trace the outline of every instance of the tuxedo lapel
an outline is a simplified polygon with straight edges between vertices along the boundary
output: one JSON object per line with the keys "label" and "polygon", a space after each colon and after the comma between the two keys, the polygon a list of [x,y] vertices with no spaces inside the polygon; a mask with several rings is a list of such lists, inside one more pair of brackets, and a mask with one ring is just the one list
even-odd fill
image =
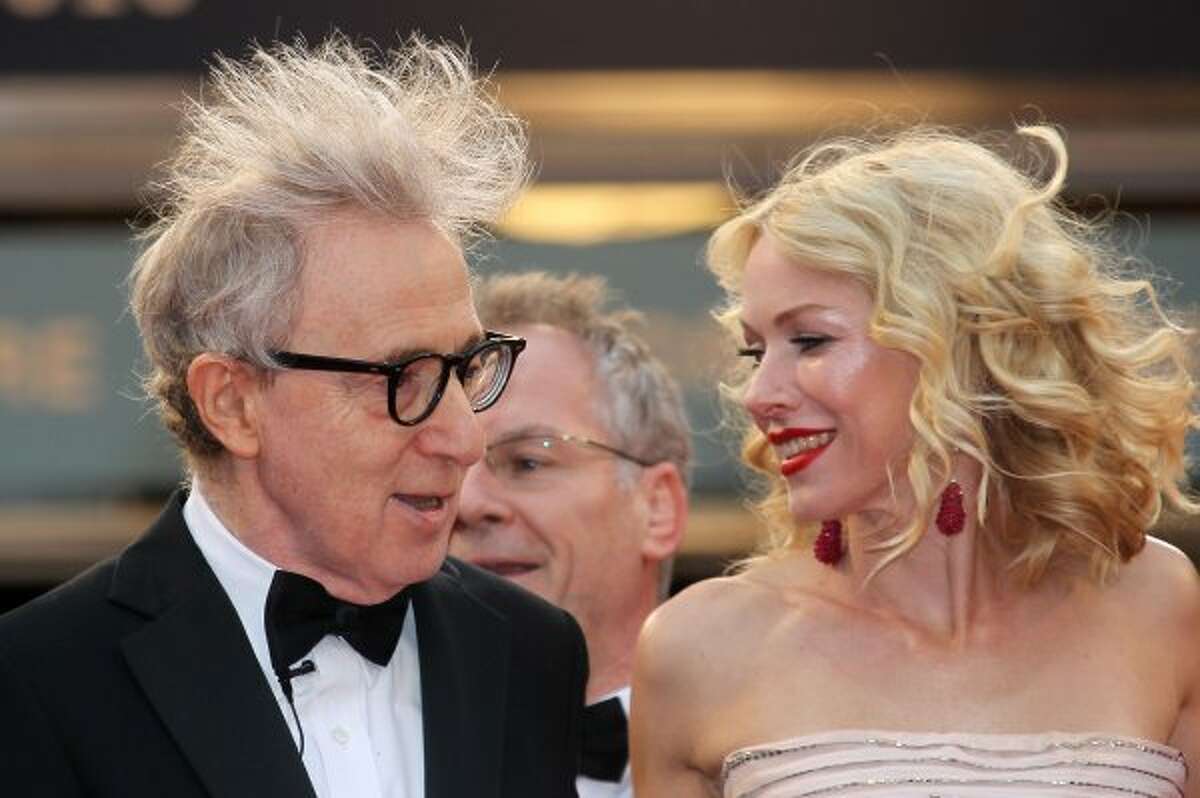
{"label": "tuxedo lapel", "polygon": [[109,599],[147,616],[147,623],[121,643],[128,665],[173,738],[213,797],[261,795],[316,798],[294,743],[232,605],[189,535],[181,515],[182,495],[177,493],[148,534],[120,557]]}
{"label": "tuxedo lapel", "polygon": [[417,624],[421,678],[422,710],[424,730],[426,798],[460,798],[467,795],[480,798],[500,795],[509,655],[509,624],[504,617],[469,594],[459,582],[454,561],[448,561],[436,576],[414,587],[413,603]]}

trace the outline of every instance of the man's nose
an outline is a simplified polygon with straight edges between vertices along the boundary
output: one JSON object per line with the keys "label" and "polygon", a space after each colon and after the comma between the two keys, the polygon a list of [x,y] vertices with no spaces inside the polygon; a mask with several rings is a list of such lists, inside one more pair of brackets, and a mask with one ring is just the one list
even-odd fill
{"label": "man's nose", "polygon": [[455,524],[455,530],[469,534],[485,529],[490,525],[506,523],[511,517],[511,508],[503,488],[485,461],[481,460],[467,470],[460,492],[458,514]]}
{"label": "man's nose", "polygon": [[446,387],[443,396],[432,414],[419,426],[418,441],[424,454],[449,459],[466,468],[480,461],[484,453],[484,433],[461,384],[456,379],[450,379]]}

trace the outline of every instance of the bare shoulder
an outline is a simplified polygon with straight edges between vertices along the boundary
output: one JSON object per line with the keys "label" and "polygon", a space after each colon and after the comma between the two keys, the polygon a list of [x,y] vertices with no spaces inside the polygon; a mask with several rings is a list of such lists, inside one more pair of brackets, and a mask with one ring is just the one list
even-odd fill
{"label": "bare shoulder", "polygon": [[764,634],[778,615],[778,601],[772,589],[755,580],[749,572],[732,576],[708,579],[691,586],[660,606],[643,626],[637,649],[637,670],[644,679],[657,681],[656,675],[675,686],[686,684],[730,684],[749,653],[761,645]]}
{"label": "bare shoulder", "polygon": [[1178,548],[1157,538],[1148,537],[1144,549],[1124,565],[1118,580],[1120,590],[1142,610],[1155,610],[1160,617],[1184,621],[1200,619],[1200,576],[1191,560]]}
{"label": "bare shoulder", "polygon": [[741,575],[708,579],[692,585],[659,607],[644,624],[639,643],[639,651],[644,649],[656,659],[681,657],[690,660],[699,648],[716,652],[726,648],[730,635],[738,635],[747,622],[752,622],[760,607],[762,589]]}
{"label": "bare shoulder", "polygon": [[1146,640],[1152,637],[1191,660],[1200,658],[1200,636],[1195,633],[1200,627],[1200,576],[1190,559],[1179,549],[1157,538],[1148,537],[1144,548],[1122,567],[1113,586],[1112,596],[1119,604],[1119,610]]}
{"label": "bare shoulder", "polygon": [[1135,597],[1135,610],[1151,634],[1157,632],[1161,637],[1145,641],[1148,647],[1165,655],[1175,654],[1174,660],[1165,656],[1178,688],[1178,708],[1167,743],[1181,751],[1192,764],[1187,784],[1187,796],[1200,794],[1200,773],[1193,764],[1200,760],[1200,634],[1200,576],[1190,559],[1176,547],[1155,538],[1148,538],[1145,548],[1129,562],[1120,579],[1128,582],[1127,590]]}
{"label": "bare shoulder", "polygon": [[778,642],[801,646],[812,607],[819,601],[808,587],[802,558],[779,557],[760,561],[735,576],[707,580],[689,588],[659,608],[644,626],[638,647],[633,684],[632,732],[633,769],[638,795],[694,795],[679,785],[707,783],[711,789],[725,755],[753,735],[746,730],[757,728],[763,693],[779,683],[773,678],[761,678],[762,671],[792,657],[792,651],[780,652]]}
{"label": "bare shoulder", "polygon": [[693,585],[659,607],[643,626],[635,657],[631,728],[635,784],[652,794],[681,794],[672,779],[700,781],[712,778],[722,753],[729,747],[712,736],[721,737],[724,727],[711,719],[729,717],[740,690],[744,689],[746,661],[755,659],[771,614],[771,590],[744,574],[711,579]]}

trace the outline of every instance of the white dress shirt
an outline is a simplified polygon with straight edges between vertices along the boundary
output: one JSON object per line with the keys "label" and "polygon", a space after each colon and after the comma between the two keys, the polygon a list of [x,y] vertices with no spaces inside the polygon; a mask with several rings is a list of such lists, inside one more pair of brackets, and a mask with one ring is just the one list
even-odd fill
{"label": "white dress shirt", "polygon": [[[398,645],[388,665],[383,668],[362,657],[340,637],[325,636],[304,659],[313,661],[317,671],[293,679],[294,701],[304,735],[303,762],[318,798],[419,798],[424,795],[423,729],[416,622],[410,604]],[[299,731],[271,665],[264,616],[266,598],[276,567],[244,546],[213,513],[196,482],[184,506],[183,515],[191,535],[232,602],[280,710],[299,747]]]}
{"label": "white dress shirt", "polygon": [[[584,776],[578,776],[576,780],[577,791],[580,798],[632,798],[633,794],[630,768],[627,762],[620,781],[616,782],[602,781]],[[617,697],[627,720],[629,716],[630,698],[630,687],[626,686],[599,699],[596,703],[613,697]]]}

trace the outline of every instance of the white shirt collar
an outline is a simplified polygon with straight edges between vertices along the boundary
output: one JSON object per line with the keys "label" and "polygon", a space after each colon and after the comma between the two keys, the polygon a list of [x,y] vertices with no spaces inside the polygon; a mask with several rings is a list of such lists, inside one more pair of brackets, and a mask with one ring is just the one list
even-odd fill
{"label": "white shirt collar", "polygon": [[[296,685],[295,706],[306,732],[307,741],[303,762],[318,798],[351,795],[361,798],[415,798],[424,794],[424,750],[419,651],[415,622],[411,618],[405,623],[397,648],[387,669],[365,660],[340,638],[324,637],[309,654],[319,668]],[[277,567],[245,546],[218,518],[206,500],[201,485],[194,484],[182,511],[187,527],[233,605],[285,722],[297,740],[299,734],[271,666],[264,617],[266,598]]]}
{"label": "white shirt collar", "polygon": [[600,697],[592,704],[600,703],[614,697],[618,699],[627,718],[629,717],[631,687],[626,685]]}
{"label": "white shirt collar", "polygon": [[194,540],[232,602],[261,667],[268,674],[272,673],[265,628],[264,609],[269,588],[277,568],[244,545],[215,514],[205,498],[199,481],[193,480],[191,490],[183,508],[183,516]]}

